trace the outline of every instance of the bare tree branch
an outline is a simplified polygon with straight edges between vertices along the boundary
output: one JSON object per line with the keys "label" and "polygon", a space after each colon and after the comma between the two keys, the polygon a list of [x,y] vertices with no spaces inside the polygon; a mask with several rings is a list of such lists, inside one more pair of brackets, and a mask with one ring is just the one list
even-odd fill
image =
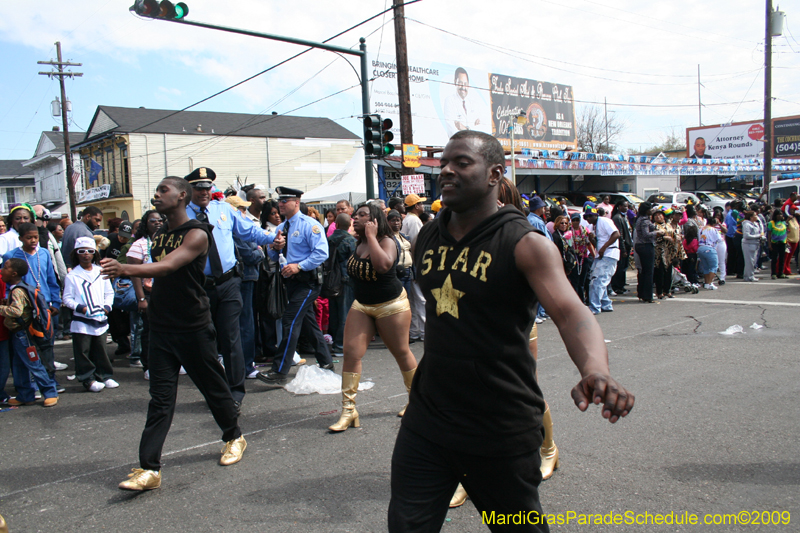
{"label": "bare tree branch", "polygon": [[618,150],[613,141],[625,130],[626,124],[617,118],[615,114],[609,114],[607,126],[604,112],[600,106],[588,105],[581,107],[578,113],[576,127],[579,150],[594,153],[611,153]]}

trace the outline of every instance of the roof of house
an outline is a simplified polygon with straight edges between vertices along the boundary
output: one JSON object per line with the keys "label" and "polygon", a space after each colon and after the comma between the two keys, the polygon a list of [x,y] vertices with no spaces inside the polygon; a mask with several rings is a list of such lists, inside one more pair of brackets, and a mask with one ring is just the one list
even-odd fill
{"label": "roof of house", "polygon": [[25,186],[30,186],[34,185],[34,179],[33,170],[22,166],[22,163],[26,160],[0,160],[0,187]]}
{"label": "roof of house", "polygon": [[98,106],[85,137],[85,141],[109,132],[128,133],[145,133],[249,136],[254,137],[294,138],[359,139],[358,136],[328,118],[275,115],[262,115],[200,111],[184,111]]}
{"label": "roof of house", "polygon": [[[64,148],[63,136],[63,132],[59,131],[43,131],[43,135],[49,139],[53,144],[55,146],[54,151],[58,151],[63,152]],[[70,145],[78,143],[84,140],[85,136],[85,132],[69,132],[69,137]]]}

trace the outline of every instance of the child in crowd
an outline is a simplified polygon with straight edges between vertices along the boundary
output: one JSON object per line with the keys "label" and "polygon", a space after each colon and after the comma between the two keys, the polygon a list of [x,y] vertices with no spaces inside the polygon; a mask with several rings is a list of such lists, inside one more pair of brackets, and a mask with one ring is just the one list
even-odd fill
{"label": "child in crowd", "polygon": [[114,292],[109,280],[102,276],[99,266],[99,256],[94,238],[86,237],[79,237],[71,254],[70,262],[77,266],[67,275],[64,290],[64,304],[74,311],[71,329],[76,372],[76,377],[89,392],[99,392],[105,388],[115,388],[120,385],[112,378],[113,370],[105,348],[105,334],[108,329],[107,317],[113,303]]}
{"label": "child in crowd", "polygon": [[[11,334],[12,366],[15,388],[17,392],[16,398],[8,399],[8,405],[15,406],[32,405],[35,401],[35,391],[30,379],[31,375],[44,398],[44,407],[55,406],[59,400],[55,382],[48,374],[40,360],[39,352],[29,336],[28,329],[33,320],[33,306],[30,296],[36,289],[23,283],[23,278],[28,272],[28,265],[24,260],[17,258],[10,258],[5,260],[0,274],[9,291],[9,299],[4,299],[0,308],[0,316],[5,317],[5,324]],[[48,312],[45,308],[44,313]]]}
{"label": "child in crowd", "polygon": [[[11,397],[5,392],[4,388],[10,373],[11,363],[11,355],[9,349],[9,342],[10,334],[3,321],[0,319],[0,406],[8,405],[8,401]],[[0,278],[0,297],[5,297],[6,293],[6,287],[4,282]]]}
{"label": "child in crowd", "polygon": [[695,284],[698,282],[696,272],[696,267],[698,258],[697,254],[699,247],[698,237],[699,233],[697,225],[690,223],[684,224],[684,239],[682,243],[687,256],[683,263],[683,270],[690,283]]}
{"label": "child in crowd", "polygon": [[772,214],[771,220],[767,226],[767,231],[771,261],[771,279],[784,278],[788,277],[784,274],[785,252],[787,237],[787,225],[784,221],[784,216],[781,210],[775,209]]}
{"label": "child in crowd", "polygon": [[[40,291],[49,307],[51,315],[57,315],[61,305],[61,289],[55,274],[55,268],[48,250],[39,246],[40,239],[38,229],[33,223],[23,223],[18,228],[19,239],[23,245],[6,253],[3,259],[17,258],[23,260],[28,265],[28,270],[22,281],[29,287]],[[53,340],[51,336],[50,342],[37,345],[41,362],[51,379],[55,381],[58,389],[63,392],[63,388],[59,387],[55,377],[56,368],[53,347]]]}

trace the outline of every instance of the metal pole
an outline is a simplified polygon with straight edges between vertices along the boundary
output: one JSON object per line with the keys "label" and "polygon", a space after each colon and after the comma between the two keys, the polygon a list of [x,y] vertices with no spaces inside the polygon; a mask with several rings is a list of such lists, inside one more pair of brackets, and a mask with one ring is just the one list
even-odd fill
{"label": "metal pole", "polygon": [[607,99],[608,98],[604,97],[604,107],[605,121],[605,125],[606,147],[607,153],[610,153],[609,142],[608,126],[607,111]]}
{"label": "metal pole", "polygon": [[772,39],[771,30],[772,0],[766,0],[766,19],[765,42],[765,74],[764,97],[764,174],[762,182],[763,192],[767,193],[768,199],[769,185],[771,178],[772,154],[772,131],[771,108],[771,78],[772,56]]}
{"label": "metal pole", "polygon": [[511,133],[510,137],[511,145],[511,179],[512,183],[516,186],[517,184],[516,180],[515,161],[515,131],[516,121],[515,119],[511,121]]}
{"label": "metal pole", "polygon": [[701,93],[700,70],[700,66],[698,63],[697,67],[698,75],[698,126],[702,127],[702,114]]}
{"label": "metal pole", "polygon": [[[368,75],[367,51],[365,38],[361,37],[360,40],[361,79],[362,91],[362,115],[370,115]],[[373,177],[373,168],[372,161],[366,157],[366,152],[365,155],[366,193],[367,199],[371,199],[375,197]]]}

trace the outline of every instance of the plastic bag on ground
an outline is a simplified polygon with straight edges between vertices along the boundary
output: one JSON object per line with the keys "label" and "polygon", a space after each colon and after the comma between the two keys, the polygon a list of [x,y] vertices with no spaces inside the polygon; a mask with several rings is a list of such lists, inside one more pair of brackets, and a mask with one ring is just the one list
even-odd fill
{"label": "plastic bag on ground", "polygon": [[743,327],[737,324],[738,325],[733,325],[727,328],[724,332],[720,332],[720,334],[725,335],[733,335],[737,333],[744,333]]}
{"label": "plastic bag on ground", "polygon": [[[294,379],[285,386],[285,389],[295,394],[309,394],[313,393],[326,394],[341,394],[342,380],[341,376],[330,370],[322,369],[315,365],[308,365],[300,368],[297,373]],[[374,386],[374,382],[366,381],[362,381],[359,385],[359,391],[368,390]]]}
{"label": "plastic bag on ground", "polygon": [[753,323],[750,327],[750,329],[752,329],[756,330],[764,328],[764,326],[760,324],[756,323]]}

